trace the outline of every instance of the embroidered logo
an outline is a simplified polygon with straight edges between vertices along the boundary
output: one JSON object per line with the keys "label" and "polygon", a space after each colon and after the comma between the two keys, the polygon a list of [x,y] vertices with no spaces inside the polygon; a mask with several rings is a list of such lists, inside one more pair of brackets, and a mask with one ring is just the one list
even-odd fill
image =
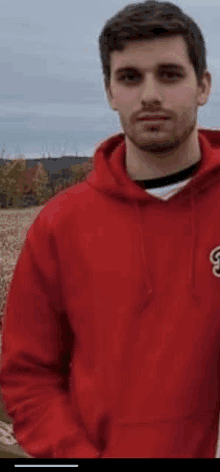
{"label": "embroidered logo", "polygon": [[217,277],[220,277],[220,246],[217,247],[211,251],[209,259],[212,264],[214,264],[214,266],[212,270],[213,274]]}

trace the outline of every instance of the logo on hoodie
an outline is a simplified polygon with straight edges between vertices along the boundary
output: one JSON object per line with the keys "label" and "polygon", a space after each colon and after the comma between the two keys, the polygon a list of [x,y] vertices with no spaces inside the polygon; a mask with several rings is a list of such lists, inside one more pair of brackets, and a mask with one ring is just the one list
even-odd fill
{"label": "logo on hoodie", "polygon": [[211,251],[209,259],[212,264],[214,264],[214,266],[212,270],[213,274],[217,277],[220,277],[220,246],[217,247]]}

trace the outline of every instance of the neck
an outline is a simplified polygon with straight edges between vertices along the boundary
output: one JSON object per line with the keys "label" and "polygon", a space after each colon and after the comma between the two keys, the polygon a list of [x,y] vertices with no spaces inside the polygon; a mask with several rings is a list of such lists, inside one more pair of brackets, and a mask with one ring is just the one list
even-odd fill
{"label": "neck", "polygon": [[177,173],[197,163],[201,158],[201,153],[198,136],[198,130],[196,127],[195,129],[186,142],[181,145],[182,146],[166,157],[162,157],[162,158],[144,151],[139,148],[131,141],[127,135],[125,135],[126,153],[125,159],[127,172],[131,179],[132,180],[147,180],[160,178]]}

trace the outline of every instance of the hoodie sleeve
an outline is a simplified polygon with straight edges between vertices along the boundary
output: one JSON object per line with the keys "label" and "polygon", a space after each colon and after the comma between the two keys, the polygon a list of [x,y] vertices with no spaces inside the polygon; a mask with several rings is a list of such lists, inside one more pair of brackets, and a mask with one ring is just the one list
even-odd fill
{"label": "hoodie sleeve", "polygon": [[56,239],[52,231],[48,229],[48,217],[41,212],[29,230],[21,251],[14,271],[4,311],[0,382],[3,397],[8,415],[13,419],[14,435],[24,451],[34,458],[99,458],[99,452],[89,440],[81,423],[76,404],[70,398],[68,390],[70,383],[70,367],[72,355],[74,348],[74,334],[71,329],[63,304],[56,249]]}

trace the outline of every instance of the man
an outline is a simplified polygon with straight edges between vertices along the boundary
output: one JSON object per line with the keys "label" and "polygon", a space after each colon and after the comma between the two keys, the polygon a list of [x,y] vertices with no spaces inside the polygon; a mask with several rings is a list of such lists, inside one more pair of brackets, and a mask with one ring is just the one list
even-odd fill
{"label": "man", "polygon": [[[152,18],[170,31],[170,37],[157,36],[136,41],[129,40],[123,49],[110,52],[109,84],[105,88],[111,105],[118,112],[124,132],[109,138],[98,147],[94,156],[94,169],[83,183],[62,192],[40,212],[29,230],[14,275],[4,315],[2,365],[0,380],[4,399],[9,416],[13,418],[15,437],[31,457],[44,458],[215,458],[218,438],[219,402],[219,331],[220,233],[219,222],[220,132],[197,130],[197,110],[207,102],[211,87],[211,74],[200,63],[204,57],[197,30],[189,50],[176,22],[183,25],[188,33],[194,28],[175,6],[158,2],[147,2],[126,8],[126,15],[120,14],[104,29],[104,34],[110,51],[109,29],[112,34],[127,34],[128,22],[134,35],[152,32]],[[155,11],[146,9],[146,4],[154,4]],[[103,63],[108,59],[103,45]],[[138,121],[147,116],[152,121]],[[197,57],[196,67],[191,57]],[[162,118],[153,121],[155,114]]]}

